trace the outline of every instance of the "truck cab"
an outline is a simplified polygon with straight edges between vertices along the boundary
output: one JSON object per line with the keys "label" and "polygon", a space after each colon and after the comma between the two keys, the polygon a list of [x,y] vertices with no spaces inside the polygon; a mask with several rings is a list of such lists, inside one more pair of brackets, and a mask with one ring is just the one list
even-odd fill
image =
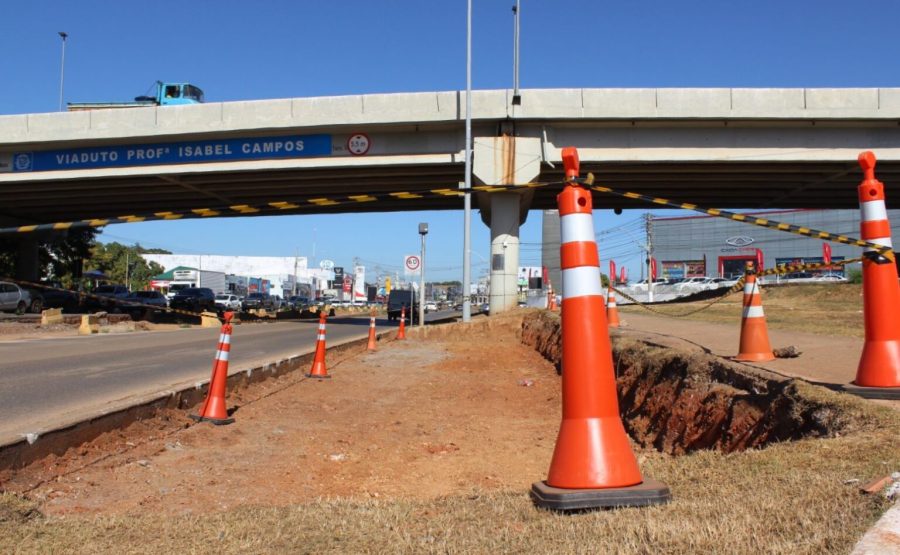
{"label": "truck cab", "polygon": [[188,83],[165,83],[158,80],[157,85],[156,97],[140,96],[135,98],[135,102],[154,102],[158,105],[162,106],[169,105],[182,105],[204,103],[204,94],[201,89]]}

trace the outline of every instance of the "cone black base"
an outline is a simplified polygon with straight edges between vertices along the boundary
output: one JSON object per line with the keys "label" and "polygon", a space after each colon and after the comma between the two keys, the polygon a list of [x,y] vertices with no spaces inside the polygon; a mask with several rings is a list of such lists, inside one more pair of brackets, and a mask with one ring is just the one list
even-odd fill
{"label": "cone black base", "polygon": [[215,425],[226,425],[235,422],[234,418],[219,419],[213,418],[204,417],[197,415],[189,415],[191,419],[192,419],[198,422],[209,422]]}
{"label": "cone black base", "polygon": [[557,488],[547,485],[545,481],[533,483],[531,490],[531,496],[534,503],[539,507],[558,511],[647,506],[667,503],[672,498],[668,486],[654,480],[645,477],[642,483],[634,486],[619,488],[587,489],[569,489]]}
{"label": "cone black base", "polygon": [[853,383],[842,385],[842,391],[864,398],[871,399],[894,400],[900,400],[900,387],[872,387],[858,386]]}
{"label": "cone black base", "polygon": [[306,375],[305,373],[305,377],[309,378],[320,379],[331,379],[332,375],[315,375],[307,373]]}

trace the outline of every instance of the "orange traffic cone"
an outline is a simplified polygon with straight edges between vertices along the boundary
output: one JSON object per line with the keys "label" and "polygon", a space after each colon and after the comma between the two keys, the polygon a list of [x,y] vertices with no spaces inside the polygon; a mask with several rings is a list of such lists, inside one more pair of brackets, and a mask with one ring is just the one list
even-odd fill
{"label": "orange traffic cone", "polygon": [[207,396],[198,414],[189,416],[199,422],[207,421],[217,425],[231,424],[235,420],[228,416],[225,399],[226,385],[228,373],[229,359],[232,329],[231,321],[233,317],[233,312],[224,312],[224,323],[221,328],[217,351],[214,360],[213,368]]}
{"label": "orange traffic cone", "polygon": [[369,351],[375,351],[377,338],[376,337],[376,320],[375,311],[373,310],[370,317],[370,323],[368,340],[367,349]]}
{"label": "orange traffic cone", "polygon": [[616,304],[616,300],[612,285],[608,287],[607,305],[606,313],[609,327],[620,327],[620,322]]}
{"label": "orange traffic cone", "polygon": [[405,323],[405,315],[406,313],[405,308],[405,304],[401,308],[401,312],[399,328],[398,333],[396,337],[397,340],[406,340]]}
{"label": "orange traffic cone", "polygon": [[331,378],[327,371],[325,362],[326,344],[326,321],[327,317],[324,311],[320,311],[320,316],[315,354],[311,371],[305,376],[309,378],[326,379]]}
{"label": "orange traffic cone", "polygon": [[[897,269],[893,257],[889,258],[872,249],[864,251],[862,268],[865,333],[865,342],[853,387],[847,387],[848,391],[872,398],[900,399],[900,315],[896,312],[900,303],[900,288]],[[876,179],[874,173],[876,158],[872,152],[864,152],[859,155],[859,163],[864,172],[864,179],[858,187],[858,193],[861,211],[861,238],[866,241],[892,247],[890,228],[885,205],[884,184]]]}
{"label": "orange traffic cone", "polygon": [[[573,510],[589,508],[650,505],[669,501],[669,489],[664,485],[642,477],[619,415],[615,377],[601,284],[598,253],[593,229],[591,192],[576,185],[568,185],[558,197],[561,230],[562,300],[562,421],[547,480],[533,484],[531,494],[537,506],[559,510]],[[577,150],[567,147],[563,152],[567,180],[578,176]]]}
{"label": "orange traffic cone", "polygon": [[557,309],[556,296],[551,285],[549,288],[548,297],[549,295],[548,306],[549,311],[556,311]]}
{"label": "orange traffic cone", "polygon": [[756,273],[749,261],[747,266],[744,292],[739,354],[733,359],[739,361],[753,361],[757,362],[770,361],[775,359],[769,340],[766,321],[762,305],[759,284],[756,278]]}

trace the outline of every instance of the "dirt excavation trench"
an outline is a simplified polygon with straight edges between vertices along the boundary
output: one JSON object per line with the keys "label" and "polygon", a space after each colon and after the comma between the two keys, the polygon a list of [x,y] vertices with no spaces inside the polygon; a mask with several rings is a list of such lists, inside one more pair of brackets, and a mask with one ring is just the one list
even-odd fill
{"label": "dirt excavation trench", "polygon": [[[805,382],[766,375],[751,368],[700,352],[688,352],[625,337],[613,336],[613,352],[620,402],[620,410],[626,429],[636,442],[668,454],[679,455],[702,449],[714,449],[727,453],[762,447],[774,442],[814,437],[834,437],[852,424],[850,417],[835,404],[825,399]],[[561,364],[559,317],[543,311],[523,319],[522,341],[536,349],[559,369]]]}

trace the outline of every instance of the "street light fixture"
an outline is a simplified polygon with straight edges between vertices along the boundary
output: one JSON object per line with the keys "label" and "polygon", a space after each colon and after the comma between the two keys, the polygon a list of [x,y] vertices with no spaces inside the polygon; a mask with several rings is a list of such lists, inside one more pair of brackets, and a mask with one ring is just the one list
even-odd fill
{"label": "street light fixture", "polygon": [[418,231],[421,237],[420,266],[419,264],[420,274],[419,309],[419,326],[424,332],[424,323],[425,287],[425,237],[428,232],[428,223],[420,223],[418,227]]}
{"label": "street light fixture", "polygon": [[64,79],[65,57],[65,52],[66,40],[68,36],[66,32],[58,32],[58,34],[62,40],[61,67],[60,81],[59,102],[59,111],[63,111],[63,93]]}

